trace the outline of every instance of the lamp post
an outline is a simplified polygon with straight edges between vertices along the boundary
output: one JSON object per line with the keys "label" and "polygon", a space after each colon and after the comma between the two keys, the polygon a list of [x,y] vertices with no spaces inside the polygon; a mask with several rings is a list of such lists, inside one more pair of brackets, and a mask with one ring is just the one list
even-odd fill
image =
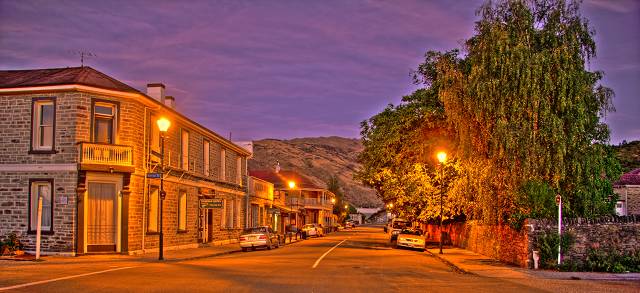
{"label": "lamp post", "polygon": [[166,194],[163,188],[164,168],[164,142],[166,134],[171,123],[167,118],[163,117],[157,120],[157,124],[161,135],[161,151],[160,188],[160,199],[159,212],[160,216],[159,225],[159,260],[164,260],[163,251],[163,201],[165,198]]}
{"label": "lamp post", "polygon": [[[291,226],[292,220],[291,214],[292,208],[292,194],[294,193],[291,193],[289,197],[289,206],[290,210],[289,215],[289,220]],[[293,190],[295,188],[296,184],[294,181],[288,181],[288,186],[290,190]]]}
{"label": "lamp post", "polygon": [[440,195],[440,220],[439,227],[440,231],[439,248],[439,254],[443,254],[443,249],[442,251],[443,243],[443,233],[442,229],[443,221],[443,196],[444,190],[443,186],[444,182],[444,171],[443,166],[446,160],[447,156],[448,155],[444,152],[440,152],[437,154],[437,158],[440,164],[439,165],[441,170]]}

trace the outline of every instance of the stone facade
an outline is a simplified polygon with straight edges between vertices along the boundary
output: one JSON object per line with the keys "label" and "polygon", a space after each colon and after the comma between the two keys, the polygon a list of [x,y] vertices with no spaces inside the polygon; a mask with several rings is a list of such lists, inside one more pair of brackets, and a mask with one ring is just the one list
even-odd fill
{"label": "stone facade", "polygon": [[[174,110],[140,93],[109,92],[96,88],[55,90],[53,85],[52,90],[33,92],[21,89],[0,95],[0,217],[0,238],[12,232],[17,233],[29,252],[34,249],[35,235],[29,228],[30,195],[30,180],[47,180],[52,182],[52,232],[42,232],[42,253],[81,254],[87,252],[87,225],[86,202],[89,183],[96,178],[106,178],[118,183],[118,212],[122,214],[118,220],[118,252],[133,253],[158,249],[158,233],[147,233],[149,205],[149,186],[159,186],[159,180],[146,178],[146,173],[159,171],[159,157],[151,154],[153,129],[156,117],[165,116],[172,122],[165,139],[165,165],[168,172],[165,176],[164,188],[166,192],[163,216],[165,247],[178,247],[197,244],[202,238],[200,199],[206,196],[237,202],[238,211],[223,216],[224,209],[213,209],[213,237],[209,241],[235,241],[246,222],[245,204],[247,179],[246,160],[250,153],[181,115]],[[80,150],[83,143],[92,142],[93,104],[104,101],[116,105],[117,111],[113,147],[130,148],[132,155],[132,166],[125,168],[103,164],[84,165]],[[33,99],[50,98],[55,101],[54,150],[50,152],[31,152]],[[181,145],[180,130],[189,131],[189,169],[183,169],[180,163]],[[186,191],[186,229],[178,231],[178,194]],[[210,141],[209,174],[204,173],[203,140]],[[222,217],[237,217],[235,227],[221,227]]]}
{"label": "stone facade", "polygon": [[622,202],[624,209],[624,215],[640,215],[640,185],[623,185],[619,186],[614,186],[614,192],[618,195],[619,203]]}
{"label": "stone facade", "polygon": [[[442,227],[446,234],[445,243],[476,252],[501,261],[527,268],[533,268],[533,251],[538,249],[536,245],[538,236],[557,232],[557,220],[539,220],[527,219],[522,229],[518,231],[506,225],[483,225],[475,221],[459,222],[446,224]],[[615,251],[623,253],[637,252],[640,248],[640,217],[636,216],[626,217],[609,217],[597,219],[563,219],[563,233],[571,233],[575,240],[570,250],[563,253],[563,260],[569,260],[575,262],[581,262],[586,258],[589,249],[600,249],[604,251]],[[440,235],[437,224],[423,225],[428,240],[436,242],[440,240]]]}

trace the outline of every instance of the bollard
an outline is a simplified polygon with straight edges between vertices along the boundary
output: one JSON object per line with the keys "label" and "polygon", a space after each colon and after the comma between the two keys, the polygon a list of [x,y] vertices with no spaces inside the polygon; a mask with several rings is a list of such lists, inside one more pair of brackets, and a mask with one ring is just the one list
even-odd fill
{"label": "bollard", "polygon": [[534,268],[535,269],[537,270],[539,267],[539,261],[540,257],[539,255],[539,251],[535,250],[533,252]]}

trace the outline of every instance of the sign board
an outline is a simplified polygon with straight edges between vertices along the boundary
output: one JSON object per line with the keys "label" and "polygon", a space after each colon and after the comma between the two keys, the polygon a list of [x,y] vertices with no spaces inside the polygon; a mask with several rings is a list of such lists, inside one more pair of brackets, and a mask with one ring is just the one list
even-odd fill
{"label": "sign board", "polygon": [[222,208],[223,206],[223,200],[221,199],[201,199],[200,202],[200,208],[211,209],[218,208]]}
{"label": "sign board", "polygon": [[160,179],[162,177],[162,173],[147,173],[146,176],[148,178],[156,179]]}
{"label": "sign board", "polygon": [[268,208],[268,213],[271,214],[280,214],[280,209],[276,208]]}

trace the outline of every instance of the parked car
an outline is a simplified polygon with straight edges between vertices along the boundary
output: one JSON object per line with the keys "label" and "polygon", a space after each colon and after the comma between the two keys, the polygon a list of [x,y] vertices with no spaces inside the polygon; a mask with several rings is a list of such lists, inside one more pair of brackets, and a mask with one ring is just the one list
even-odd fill
{"label": "parked car", "polygon": [[345,229],[350,229],[355,227],[355,223],[351,221],[346,221],[345,224]]}
{"label": "parked car", "polygon": [[422,231],[418,229],[403,229],[398,233],[397,239],[396,246],[410,248],[414,249],[418,249],[423,252],[426,248],[426,244],[425,237]]}
{"label": "parked car", "polygon": [[264,247],[268,249],[276,248],[280,246],[280,236],[275,233],[269,226],[263,226],[259,227],[248,228],[244,230],[239,238],[240,246],[242,251],[246,251],[250,249],[254,250],[259,247]]}
{"label": "parked car", "polygon": [[389,228],[388,226],[389,239],[392,243],[397,240],[397,237],[402,230],[406,229],[411,227],[411,222],[407,220],[400,218],[394,218],[390,223]]}
{"label": "parked car", "polygon": [[320,224],[314,223],[312,224],[308,224],[304,225],[302,229],[303,233],[308,237],[314,236],[319,237],[320,237],[324,236],[324,232],[322,227]]}

